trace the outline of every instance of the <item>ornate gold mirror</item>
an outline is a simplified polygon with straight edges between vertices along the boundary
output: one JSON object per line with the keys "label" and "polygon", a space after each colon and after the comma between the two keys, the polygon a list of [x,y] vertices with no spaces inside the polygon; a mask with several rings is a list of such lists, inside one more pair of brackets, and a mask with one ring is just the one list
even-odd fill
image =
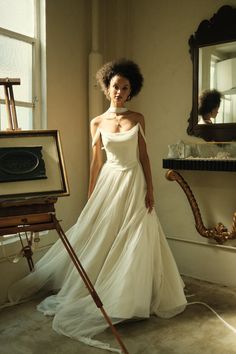
{"label": "ornate gold mirror", "polygon": [[[189,123],[187,130],[188,134],[203,138],[208,141],[227,141],[236,140],[236,9],[227,5],[220,8],[216,14],[209,20],[203,20],[200,24],[197,30],[189,39],[190,52],[193,65],[193,81],[192,104],[192,110],[188,121]],[[215,89],[221,93],[221,103],[214,124],[200,124],[199,105],[199,96],[206,90],[212,90]]]}

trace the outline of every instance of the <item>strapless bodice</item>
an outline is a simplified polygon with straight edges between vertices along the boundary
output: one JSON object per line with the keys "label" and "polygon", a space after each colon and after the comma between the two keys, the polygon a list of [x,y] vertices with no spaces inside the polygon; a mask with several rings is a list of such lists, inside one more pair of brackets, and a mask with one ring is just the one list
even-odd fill
{"label": "strapless bodice", "polygon": [[113,133],[100,130],[103,146],[106,153],[107,160],[106,162],[110,167],[115,168],[121,170],[125,170],[134,167],[138,162],[138,155],[137,151],[138,141],[138,131],[139,127],[138,124],[127,131],[114,133]]}

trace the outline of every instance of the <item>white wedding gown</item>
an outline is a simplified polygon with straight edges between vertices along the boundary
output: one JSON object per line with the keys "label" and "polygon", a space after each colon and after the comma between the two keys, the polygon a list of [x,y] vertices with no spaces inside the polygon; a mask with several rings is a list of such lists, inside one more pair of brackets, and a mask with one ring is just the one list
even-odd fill
{"label": "white wedding gown", "polygon": [[[99,129],[95,135],[94,144],[100,135],[108,158],[101,171],[94,190],[76,223],[66,234],[77,255],[101,300],[105,309],[113,324],[132,318],[147,318],[152,314],[162,317],[169,318],[183,311],[186,305],[186,300],[183,289],[183,283],[154,209],[150,214],[145,206],[145,194],[146,186],[143,171],[138,158],[138,133],[144,134],[141,127],[138,123],[128,131],[116,133],[110,133]],[[20,299],[27,298],[40,289],[60,289],[57,294],[48,297],[38,305],[38,309],[47,315],[54,315],[53,327],[57,332],[82,341],[88,344],[114,351],[114,350],[90,338],[106,329],[108,325],[101,312],[96,306],[76,269],[72,263],[60,240],[58,240],[36,265],[35,271],[11,286],[9,290],[9,300],[17,303]]]}

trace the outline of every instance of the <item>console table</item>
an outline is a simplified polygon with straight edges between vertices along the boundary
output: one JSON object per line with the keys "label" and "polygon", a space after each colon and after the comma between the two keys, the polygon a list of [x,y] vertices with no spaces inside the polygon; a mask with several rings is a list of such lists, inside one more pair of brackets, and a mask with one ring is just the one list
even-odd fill
{"label": "console table", "polygon": [[236,172],[236,159],[227,160],[205,159],[194,159],[168,158],[163,160],[163,168],[168,169],[166,174],[166,178],[170,181],[176,181],[180,186],[184,192],[187,198],[189,203],[192,210],[195,221],[195,226],[199,234],[204,237],[210,239],[214,239],[217,243],[222,244],[228,240],[236,238],[236,212],[234,213],[233,218],[232,227],[229,231],[222,223],[218,223],[215,227],[209,228],[205,227],[202,220],[201,213],[194,195],[189,185],[188,184],[177,170],[190,170],[213,171],[221,171]]}

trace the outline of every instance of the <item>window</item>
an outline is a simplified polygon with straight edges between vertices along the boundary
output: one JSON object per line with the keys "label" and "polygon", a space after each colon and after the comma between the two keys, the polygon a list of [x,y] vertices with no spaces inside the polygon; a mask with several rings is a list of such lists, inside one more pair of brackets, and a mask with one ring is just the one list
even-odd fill
{"label": "window", "polygon": [[[16,107],[18,126],[23,130],[37,129],[44,128],[44,122],[42,122],[42,101],[43,103],[41,92],[42,82],[41,78],[44,71],[44,65],[42,46],[42,39],[45,43],[44,33],[45,23],[45,0],[0,0],[0,78],[20,78],[21,85],[14,85],[13,89]],[[4,88],[0,85],[0,130],[5,130],[8,128],[7,121],[7,115],[5,103]],[[15,253],[15,244],[18,239],[15,235],[6,235],[0,239],[0,249],[2,244],[7,244],[10,255]]]}
{"label": "window", "polygon": [[[41,98],[40,55],[40,6],[42,6],[43,0],[0,0],[0,78],[20,78],[21,85],[13,85],[13,89],[16,106],[18,125],[22,130],[34,129],[38,129],[42,127],[41,120]],[[7,115],[4,96],[4,88],[0,85],[0,130],[4,130],[8,128],[7,123]]]}

